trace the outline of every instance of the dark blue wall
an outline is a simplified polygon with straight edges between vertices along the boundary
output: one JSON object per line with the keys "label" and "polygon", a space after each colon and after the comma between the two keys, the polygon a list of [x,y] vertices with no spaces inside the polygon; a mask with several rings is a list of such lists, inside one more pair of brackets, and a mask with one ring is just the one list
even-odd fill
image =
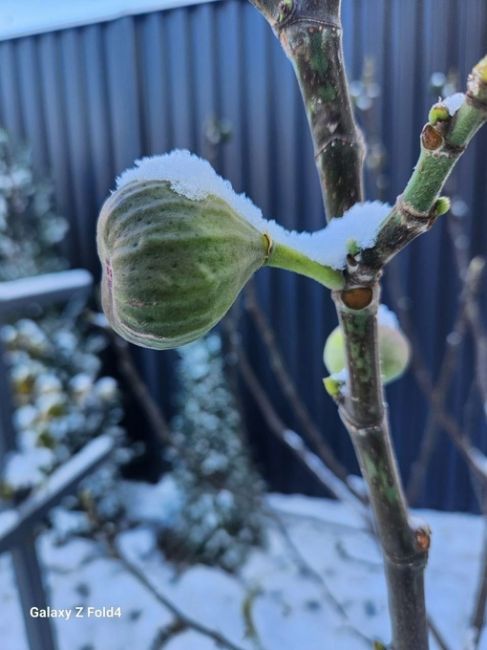
{"label": "dark blue wall", "polygon": [[[245,190],[264,212],[289,227],[315,229],[324,223],[309,134],[292,69],[264,20],[247,3],[231,0],[0,42],[0,122],[20,139],[30,141],[38,171],[53,173],[59,208],[72,223],[68,249],[72,262],[98,272],[94,238],[97,211],[118,173],[140,156],[184,146],[212,159],[219,172],[230,179],[238,191]],[[456,69],[463,80],[471,66],[487,49],[487,8],[484,0],[343,0],[346,59],[350,79],[360,78],[364,57],[372,57],[382,93],[365,127],[375,130],[387,149],[385,197],[390,201],[403,189],[418,153],[418,135],[432,100],[429,81],[432,72]],[[283,272],[262,271],[258,278],[258,292],[275,326],[288,363],[301,392],[326,437],[341,459],[354,469],[353,452],[331,401],[322,393],[322,344],[336,321],[329,297],[311,282]],[[402,254],[395,267],[413,307],[411,313],[422,355],[433,370],[437,369],[456,310],[458,283],[444,222]],[[473,254],[487,251],[487,133],[482,133],[462,160],[450,188],[469,204],[468,224]],[[464,465],[442,432],[421,504],[450,509],[473,509],[476,503]],[[402,471],[407,476],[423,433],[428,409],[410,373],[389,391],[391,418]],[[275,489],[319,493],[319,488],[268,435],[252,404],[248,406],[249,423],[261,466]],[[448,408],[472,431],[476,444],[485,449],[487,432],[479,402],[472,399],[473,358],[470,347],[463,350],[458,375]],[[145,351],[139,355],[154,396],[164,400],[170,387],[170,355]],[[269,388],[284,419],[293,426],[292,414],[277,392],[261,348],[248,323],[243,326],[250,355],[262,379]],[[211,147],[204,133],[213,118],[228,120],[233,134],[228,143]],[[369,178],[369,199],[377,196],[375,186]]]}

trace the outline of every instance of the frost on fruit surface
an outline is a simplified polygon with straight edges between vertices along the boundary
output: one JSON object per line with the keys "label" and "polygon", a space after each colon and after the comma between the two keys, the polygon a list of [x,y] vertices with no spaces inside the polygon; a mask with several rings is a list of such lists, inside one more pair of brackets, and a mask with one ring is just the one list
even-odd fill
{"label": "frost on fruit surface", "polygon": [[237,194],[229,182],[218,175],[209,163],[186,150],[175,150],[167,154],[143,158],[135,162],[135,167],[124,171],[117,180],[117,190],[134,181],[144,182],[157,180],[169,182],[174,191],[191,200],[202,200],[210,195],[219,197],[260,232],[269,235],[272,241],[295,249],[310,259],[323,265],[342,270],[346,265],[346,260],[351,244],[357,249],[366,249],[374,245],[380,226],[391,210],[391,206],[377,201],[356,204],[339,219],[333,219],[326,228],[312,233],[288,231],[275,221],[265,219],[260,209],[244,194]]}
{"label": "frost on fruit surface", "polygon": [[450,116],[453,117],[460,108],[464,102],[465,98],[464,94],[459,92],[454,94],[450,95],[442,100],[442,105],[446,107],[448,111]]}

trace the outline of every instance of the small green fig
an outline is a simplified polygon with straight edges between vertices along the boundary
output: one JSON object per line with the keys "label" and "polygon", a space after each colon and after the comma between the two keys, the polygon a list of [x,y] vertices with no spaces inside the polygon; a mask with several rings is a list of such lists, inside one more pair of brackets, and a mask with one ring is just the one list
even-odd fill
{"label": "small green fig", "polygon": [[256,270],[265,265],[288,269],[311,277],[331,288],[340,288],[343,284],[343,272],[319,263],[289,246],[274,240],[269,231],[281,233],[276,224],[269,229],[259,210],[245,197],[234,193],[229,183],[218,177],[209,164],[185,152],[174,153],[144,161],[136,169],[127,171],[119,181],[119,187],[107,200],[101,210],[97,230],[97,246],[102,268],[102,305],[109,322],[115,331],[128,341],[148,348],[161,349],[173,348],[190,342],[204,335],[223,318],[245,284]]}
{"label": "small green fig", "polygon": [[[394,314],[381,304],[379,315],[379,326],[378,330],[380,363],[384,384],[388,384],[402,376],[408,366],[410,355],[410,349],[409,342],[396,323]],[[344,369],[346,364],[344,338],[342,329],[339,325],[331,332],[325,344],[323,357],[325,365],[331,374],[339,373]]]}

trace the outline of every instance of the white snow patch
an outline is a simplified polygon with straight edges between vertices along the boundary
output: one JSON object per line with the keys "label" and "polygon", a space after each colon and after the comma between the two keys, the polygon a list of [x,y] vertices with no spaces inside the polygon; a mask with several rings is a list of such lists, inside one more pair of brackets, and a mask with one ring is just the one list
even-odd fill
{"label": "white snow patch", "polygon": [[14,489],[21,489],[30,487],[39,483],[45,478],[46,472],[52,465],[54,461],[54,456],[52,451],[45,448],[37,447],[22,452],[14,453],[9,456],[4,472],[3,479],[8,486]]}
{"label": "white snow patch", "polygon": [[441,100],[442,105],[446,107],[449,112],[449,116],[453,117],[463,104],[466,96],[462,93],[455,93]]}
{"label": "white snow patch", "polygon": [[121,481],[121,497],[124,503],[127,518],[131,521],[136,521],[155,526],[170,525],[175,519],[180,511],[183,504],[183,495],[171,475],[166,475],[155,485],[133,481]]}
{"label": "white snow patch", "polygon": [[[370,647],[353,632],[354,627],[370,637],[387,641],[390,637],[387,609],[387,597],[380,554],[365,528],[363,520],[350,507],[321,498],[272,494],[267,497],[267,504],[285,525],[290,539],[302,557],[316,572],[315,577],[304,572],[278,527],[270,521],[267,530],[267,546],[253,551],[237,577],[209,567],[194,566],[178,574],[157,550],[147,553],[146,532],[132,531],[130,546],[137,558],[137,566],[156,588],[195,620],[221,632],[245,650],[285,650],[329,648],[336,650],[363,650]],[[161,629],[174,619],[162,605],[115,560],[103,555],[103,550],[96,542],[80,539],[58,546],[51,530],[40,535],[39,548],[52,607],[65,608],[79,605],[121,607],[121,618],[90,618],[52,621],[62,649],[89,647],[106,650],[157,647],[155,641]],[[433,530],[433,542],[426,574],[427,601],[431,615],[452,648],[465,648],[484,539],[484,522],[481,516],[425,511],[412,513],[426,520]],[[25,650],[26,646],[9,554],[0,555],[0,637],[4,647],[14,650]],[[168,650],[217,650],[217,645],[193,632],[184,632],[173,637],[167,644]],[[258,640],[245,636],[244,606],[246,602],[258,635]],[[327,588],[341,605],[346,615],[345,619],[330,600]],[[478,650],[487,650],[487,638],[484,634]],[[326,590],[317,575],[325,582]]]}
{"label": "white snow patch", "polygon": [[260,232],[270,235],[271,240],[295,249],[318,263],[340,270],[345,267],[349,244],[353,242],[361,249],[370,248],[375,242],[380,226],[391,210],[391,206],[378,201],[356,204],[339,219],[333,219],[326,228],[313,233],[288,231],[275,221],[265,219],[260,211],[245,194],[236,194],[229,181],[218,175],[208,162],[185,150],[175,150],[167,154],[143,158],[135,162],[135,166],[123,172],[117,179],[117,190],[134,181],[151,181],[155,180],[168,181],[174,191],[191,200],[201,200],[210,195],[218,196]]}
{"label": "white snow patch", "polygon": [[148,557],[154,550],[156,546],[156,538],[155,531],[147,527],[140,527],[125,532],[119,536],[118,541],[119,547],[123,555],[134,562],[139,558]]}
{"label": "white snow patch", "polygon": [[384,304],[380,304],[378,310],[377,316],[378,316],[378,324],[391,329],[399,330],[400,326],[398,318],[396,314]]}
{"label": "white snow patch", "polygon": [[479,449],[473,446],[470,450],[470,457],[474,464],[481,473],[485,476],[487,476],[487,456]]}

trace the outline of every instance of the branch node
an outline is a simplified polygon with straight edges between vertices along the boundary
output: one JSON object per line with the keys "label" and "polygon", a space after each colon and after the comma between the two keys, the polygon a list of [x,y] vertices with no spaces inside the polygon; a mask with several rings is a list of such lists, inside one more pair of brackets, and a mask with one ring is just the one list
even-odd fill
{"label": "branch node", "polygon": [[335,143],[339,142],[353,149],[355,149],[362,153],[363,153],[365,149],[361,135],[357,131],[357,137],[348,137],[345,135],[336,134],[338,135],[333,135],[329,138],[316,150],[315,154],[315,159],[318,159],[321,155],[325,153],[328,148],[335,146]]}
{"label": "branch node", "polygon": [[422,553],[427,553],[431,545],[431,531],[430,527],[425,524],[420,524],[414,528],[414,534],[416,546],[418,551]]}
{"label": "branch node", "polygon": [[352,310],[356,311],[364,309],[370,305],[373,299],[374,293],[372,287],[357,287],[348,289],[341,292],[341,300],[346,307]]}
{"label": "branch node", "polygon": [[424,212],[416,210],[413,206],[404,200],[401,194],[397,199],[396,205],[396,209],[405,220],[406,224],[410,222],[416,225],[427,226],[429,219],[430,221],[431,216],[430,212]]}
{"label": "branch node", "polygon": [[377,422],[366,425],[357,422],[351,413],[349,412],[344,404],[339,404],[339,415],[344,425],[352,437],[356,436],[359,437],[366,437],[375,435],[379,433],[380,434],[383,428],[383,424],[385,417],[385,412],[379,423]]}

